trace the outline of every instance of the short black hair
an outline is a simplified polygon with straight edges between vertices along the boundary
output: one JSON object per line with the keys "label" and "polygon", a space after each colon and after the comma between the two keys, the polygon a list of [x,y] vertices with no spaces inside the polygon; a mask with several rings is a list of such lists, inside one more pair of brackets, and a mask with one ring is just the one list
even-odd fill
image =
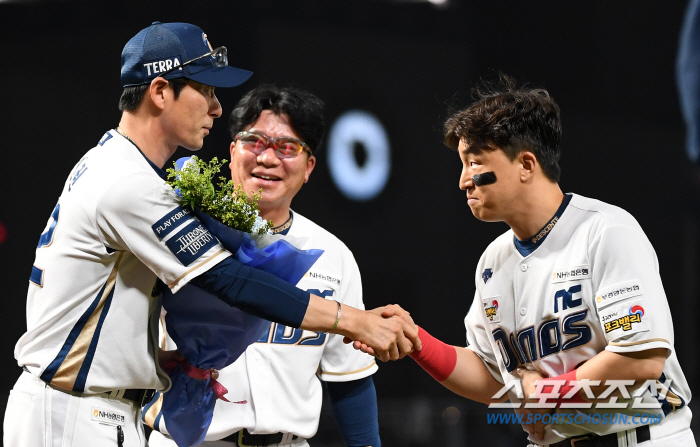
{"label": "short black hair", "polygon": [[497,81],[483,83],[475,89],[476,101],[467,108],[454,114],[447,119],[444,126],[446,146],[456,150],[460,141],[464,140],[470,151],[477,153],[486,150],[502,149],[509,159],[513,160],[523,151],[531,151],[536,157],[541,166],[546,177],[555,182],[559,182],[561,171],[559,164],[560,154],[559,144],[562,132],[559,107],[544,88],[518,87],[514,79],[501,73]]}
{"label": "short black hair", "polygon": [[293,87],[279,87],[269,84],[257,87],[245,94],[231,112],[229,120],[229,131],[233,140],[239,132],[256,122],[263,110],[270,110],[276,115],[284,115],[288,117],[290,126],[311,149],[314,153],[320,148],[325,130],[325,120],[323,114],[324,102],[310,92]]}
{"label": "short black hair", "polygon": [[[119,102],[119,111],[134,112],[141,103],[151,83],[147,84],[145,84],[134,86],[124,87]],[[175,99],[179,98],[179,94],[188,82],[187,78],[175,78],[168,81],[172,88],[174,93]]]}

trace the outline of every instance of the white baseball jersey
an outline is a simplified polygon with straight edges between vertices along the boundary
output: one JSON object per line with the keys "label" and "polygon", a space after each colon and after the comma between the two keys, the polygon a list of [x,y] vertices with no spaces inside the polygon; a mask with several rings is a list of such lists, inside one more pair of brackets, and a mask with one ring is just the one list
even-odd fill
{"label": "white baseball jersey", "polygon": [[[653,248],[636,220],[624,210],[602,202],[569,194],[555,216],[540,232],[528,241],[516,241],[511,229],[491,243],[482,256],[477,267],[475,299],[465,320],[469,348],[479,355],[496,380],[508,384],[519,379],[515,371],[519,364],[534,367],[549,377],[555,377],[575,369],[583,362],[604,350],[626,353],[664,347],[668,353],[663,375],[659,379],[669,390],[665,399],[660,399],[666,413],[673,411],[659,426],[651,425],[652,439],[656,430],[679,431],[689,427],[690,411],[686,405],[692,396],[674,351],[673,322],[659,274],[658,262]],[[632,428],[623,424],[596,424],[584,426],[563,423],[547,427],[543,444],[558,442],[565,438],[590,432],[604,434]],[[615,413],[647,413],[651,410],[615,409],[589,411]],[[574,411],[557,408],[558,413]]]}
{"label": "white baseball jersey", "polygon": [[[217,400],[212,422],[205,439],[209,441],[223,438],[244,428],[259,434],[283,432],[306,438],[314,436],[318,428],[322,399],[321,381],[340,382],[361,379],[374,373],[378,368],[374,358],[343,343],[343,336],[296,329],[272,322],[269,330],[260,341],[249,346],[237,361],[220,371],[219,381],[230,391],[226,396],[230,403]],[[299,249],[321,249],[325,252],[298,283],[297,287],[328,299],[332,299],[359,309],[364,309],[360,272],[351,252],[338,238],[294,211],[292,227],[284,238]],[[167,425],[161,419],[159,429],[167,434]],[[146,415],[146,421],[155,419],[150,411]],[[173,341],[168,338],[168,349],[174,349]],[[161,437],[155,431],[151,437]]]}
{"label": "white baseball jersey", "polygon": [[131,388],[166,389],[170,380],[159,368],[155,359],[160,309],[157,299],[150,296],[157,277],[176,291],[194,277],[202,273],[230,255],[194,216],[174,202],[174,193],[161,177],[162,171],[148,160],[135,145],[111,129],[78,163],[68,178],[39,243],[29,285],[27,304],[27,331],[16,344],[15,355],[18,363],[46,382],[63,389],[91,394],[111,390]]}

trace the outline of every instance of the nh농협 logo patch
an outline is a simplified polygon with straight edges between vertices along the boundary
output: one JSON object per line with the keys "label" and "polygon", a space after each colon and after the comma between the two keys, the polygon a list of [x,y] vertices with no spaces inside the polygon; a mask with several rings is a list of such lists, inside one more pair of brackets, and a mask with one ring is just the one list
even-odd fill
{"label": "nh\ub18d\ud611 logo patch", "polygon": [[91,420],[110,425],[116,425],[125,426],[125,413],[115,410],[111,409],[107,409],[96,407],[91,407]]}
{"label": "nh\ub18d\ud611 logo patch", "polygon": [[590,270],[589,265],[581,265],[577,266],[568,268],[560,269],[554,271],[552,277],[552,283],[557,283],[561,282],[579,280],[586,279],[590,278]]}
{"label": "nh\ub18d\ud611 logo patch", "polygon": [[192,222],[180,230],[165,243],[171,251],[184,266],[188,266],[193,262],[204,254],[211,248],[217,245],[218,241],[199,221],[193,220]]}

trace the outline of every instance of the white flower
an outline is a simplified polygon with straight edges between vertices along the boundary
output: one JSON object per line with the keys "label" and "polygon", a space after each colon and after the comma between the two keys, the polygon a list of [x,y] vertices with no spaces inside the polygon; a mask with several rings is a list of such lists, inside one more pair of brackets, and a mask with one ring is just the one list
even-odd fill
{"label": "white flower", "polygon": [[[260,230],[266,226],[268,221],[259,216],[259,212],[256,210],[255,212],[256,218],[252,228],[251,231],[252,234],[258,234]],[[267,229],[266,233],[270,234],[271,232]]]}

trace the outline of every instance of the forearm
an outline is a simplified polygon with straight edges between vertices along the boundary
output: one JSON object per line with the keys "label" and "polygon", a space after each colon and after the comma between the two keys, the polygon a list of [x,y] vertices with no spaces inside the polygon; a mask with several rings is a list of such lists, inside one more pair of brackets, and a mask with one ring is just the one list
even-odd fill
{"label": "forearm", "polygon": [[492,397],[502,388],[501,384],[493,378],[481,359],[470,349],[448,345],[433,337],[421,327],[419,334],[423,347],[422,351],[412,353],[411,357],[435,379],[444,386],[455,393],[467,398],[484,403],[489,403],[493,401]]}
{"label": "forearm", "polygon": [[[257,316],[293,327],[299,327],[306,313],[310,294],[268,273],[247,266],[232,258],[228,258],[193,280],[193,283],[206,290],[230,305]],[[334,320],[326,328],[330,328]]]}
{"label": "forearm", "polygon": [[636,383],[627,389],[639,388],[646,380],[657,380],[662,375],[666,357],[666,349],[660,348],[624,354],[620,354],[608,351],[602,351],[587,361],[576,370],[576,381],[591,380],[601,381],[601,386],[591,387],[592,392],[597,396],[608,388],[604,383],[609,380],[632,380]]}
{"label": "forearm", "polygon": [[487,404],[494,402],[493,396],[501,390],[504,385],[495,380],[482,361],[473,351],[467,348],[457,347],[457,363],[453,372],[445,381],[441,382],[444,386],[455,393],[472,400]]}
{"label": "forearm", "polygon": [[375,388],[371,376],[347,382],[326,382],[329,398],[337,424],[345,444],[349,447],[362,447],[366,446],[377,447],[381,446],[379,435],[377,402]]}

